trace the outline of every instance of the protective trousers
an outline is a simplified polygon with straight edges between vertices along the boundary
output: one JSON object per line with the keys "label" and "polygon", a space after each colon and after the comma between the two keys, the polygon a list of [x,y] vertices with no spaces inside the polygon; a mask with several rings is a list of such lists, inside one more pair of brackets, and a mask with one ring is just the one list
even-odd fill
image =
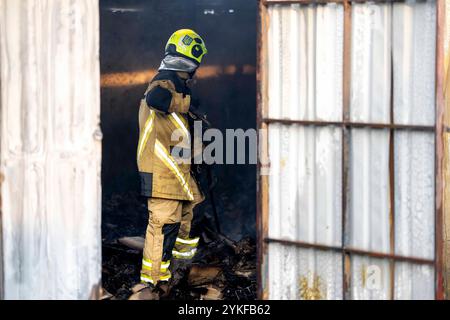
{"label": "protective trousers", "polygon": [[191,228],[191,224],[193,217],[193,210],[196,205],[202,202],[204,198],[199,192],[195,192],[193,201],[165,199],[152,197],[148,199],[149,222],[147,228],[144,249],[141,273],[141,281],[155,284],[159,281],[168,281],[171,277],[171,273],[169,269],[172,257],[182,259],[190,259],[195,255],[200,237],[190,237]]}

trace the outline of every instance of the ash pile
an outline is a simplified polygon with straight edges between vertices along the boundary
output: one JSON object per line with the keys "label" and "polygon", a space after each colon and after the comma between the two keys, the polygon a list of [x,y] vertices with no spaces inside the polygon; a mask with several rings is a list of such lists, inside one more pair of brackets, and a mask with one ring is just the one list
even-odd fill
{"label": "ash pile", "polygon": [[[194,259],[188,261],[173,259],[171,264],[172,272],[172,288],[169,296],[164,299],[175,300],[256,300],[256,245],[254,240],[248,237],[244,238],[237,242],[231,240],[224,236],[206,227],[202,233],[198,251]],[[103,243],[103,261],[102,274],[104,294],[102,299],[121,300],[127,299],[132,294],[131,287],[138,282],[139,278],[144,241],[143,237],[123,237],[115,241]]]}

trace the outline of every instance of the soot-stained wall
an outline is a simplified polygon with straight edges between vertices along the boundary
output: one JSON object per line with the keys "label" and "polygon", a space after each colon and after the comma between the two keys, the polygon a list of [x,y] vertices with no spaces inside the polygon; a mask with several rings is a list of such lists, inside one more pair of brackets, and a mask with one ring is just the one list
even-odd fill
{"label": "soot-stained wall", "polygon": [[[223,131],[227,128],[256,128],[256,29],[257,5],[256,0],[173,0],[169,1],[159,0],[152,1],[134,0],[101,0],[101,69],[102,77],[101,100],[101,120],[104,137],[103,144],[102,178],[103,186],[103,237],[107,238],[144,233],[147,217],[145,199],[138,197],[139,185],[136,162],[136,150],[138,138],[138,109],[140,100],[150,79],[159,66],[166,42],[172,32],[182,28],[193,28],[204,38],[209,52],[198,74],[197,82],[193,89],[200,98],[201,106],[214,126]],[[215,190],[222,229],[224,233],[236,240],[247,235],[255,237],[256,179],[256,165],[215,165],[215,171],[219,182]],[[207,201],[199,209],[200,214],[204,213],[208,216],[211,211],[210,205]]]}

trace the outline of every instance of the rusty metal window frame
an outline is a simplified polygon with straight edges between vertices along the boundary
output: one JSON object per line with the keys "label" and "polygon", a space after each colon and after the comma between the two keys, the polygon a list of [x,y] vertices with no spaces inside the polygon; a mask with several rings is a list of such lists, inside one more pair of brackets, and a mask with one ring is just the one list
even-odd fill
{"label": "rusty metal window frame", "polygon": [[[383,259],[390,261],[390,274],[394,275],[396,262],[408,262],[416,264],[430,265],[434,267],[435,281],[435,299],[444,299],[443,263],[443,233],[442,229],[443,217],[443,155],[444,151],[443,136],[443,130],[450,130],[444,127],[444,48],[445,5],[443,0],[436,0],[436,67],[435,100],[435,126],[403,125],[393,123],[393,95],[391,87],[390,124],[351,122],[349,118],[350,105],[351,67],[351,57],[352,3],[385,2],[405,2],[401,0],[375,0],[370,1],[362,0],[259,0],[258,31],[257,76],[257,124],[259,129],[267,129],[270,123],[279,123],[288,125],[295,124],[306,126],[333,126],[342,128],[342,237],[341,246],[331,246],[305,242],[268,238],[268,177],[260,175],[262,165],[258,162],[257,199],[258,274],[258,298],[263,299],[268,299],[268,293],[266,289],[267,263],[267,243],[275,243],[290,246],[342,253],[343,261],[342,265],[343,279],[343,299],[348,299],[350,295],[349,288],[351,255],[364,256]],[[435,250],[434,259],[428,259],[362,250],[346,246],[344,240],[346,228],[346,213],[349,160],[349,140],[351,128],[365,128],[389,130],[389,174],[390,196],[390,252],[395,252],[394,185],[394,131],[403,130],[434,132],[435,136]],[[285,5],[296,4],[325,4],[336,3],[343,5],[344,13],[343,74],[343,110],[342,121],[333,122],[327,121],[311,121],[276,119],[264,117],[267,106],[267,62],[265,54],[267,50],[268,7],[277,4]],[[268,142],[266,137],[260,144],[263,153],[267,154]],[[394,299],[394,278],[391,276],[390,299]]]}

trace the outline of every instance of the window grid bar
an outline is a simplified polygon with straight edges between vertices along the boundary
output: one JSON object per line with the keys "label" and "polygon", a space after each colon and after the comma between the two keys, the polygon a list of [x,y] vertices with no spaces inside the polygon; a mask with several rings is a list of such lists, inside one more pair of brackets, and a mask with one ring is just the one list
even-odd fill
{"label": "window grid bar", "polygon": [[[267,246],[264,239],[268,234],[268,221],[269,211],[268,207],[269,203],[268,176],[262,174],[263,168],[261,161],[257,161],[257,194],[256,217],[257,239],[257,298],[263,300],[269,298],[268,288],[269,276],[268,269],[264,267],[267,263],[268,257]],[[261,130],[268,129],[267,124],[262,121],[263,116],[266,112],[267,104],[268,81],[267,74],[268,68],[267,63],[268,29],[269,22],[268,7],[264,5],[262,0],[259,0],[258,5],[259,9],[257,33],[257,57],[256,69],[257,95],[256,116],[257,128]],[[258,150],[268,151],[268,139],[266,135],[258,141]]]}
{"label": "window grid bar", "polygon": [[[390,128],[389,139],[389,181],[390,203],[389,218],[390,228],[389,232],[390,238],[390,252],[395,252],[395,214],[395,174],[394,151],[394,130]],[[391,259],[390,268],[390,292],[391,300],[394,300],[395,282],[395,261]],[[391,120],[393,119],[392,114],[393,116],[392,107],[392,101],[391,104]],[[391,95],[391,102],[392,100],[392,92]]]}
{"label": "window grid bar", "polygon": [[445,2],[441,0],[436,0],[436,61],[435,71],[436,83],[435,88],[436,110],[435,116],[436,120],[435,141],[435,269],[435,298],[441,300],[445,298],[444,291],[449,289],[444,287],[444,278],[443,274],[444,260],[444,252],[443,217],[444,213],[443,208],[444,179],[443,170],[443,161],[444,145],[443,141],[444,119],[445,103],[444,94],[444,49],[446,18],[445,17],[446,6]]}
{"label": "window grid bar", "polygon": [[[389,134],[389,173],[390,203],[389,218],[390,228],[389,232],[390,236],[390,252],[395,253],[395,229],[396,225],[395,214],[395,157],[394,153],[395,151],[395,138],[394,129],[391,128]],[[390,124],[394,124],[394,101],[393,97],[394,89],[394,61],[392,48],[391,47],[390,58],[390,75],[391,73],[390,86]],[[395,260],[390,260],[390,297],[393,301],[395,297]],[[390,36],[392,42],[393,36],[393,8],[391,8],[391,15],[390,19],[391,23],[390,29],[391,31]]]}
{"label": "window grid bar", "polygon": [[[344,250],[347,231],[347,214],[348,192],[348,175],[350,166],[349,161],[349,134],[348,127],[342,125],[342,183],[342,204],[341,241],[342,263],[343,284],[342,286],[343,290],[342,297],[344,301],[351,297],[351,265],[352,261],[350,255]],[[352,28],[352,14],[351,3],[346,0],[343,3],[344,14],[343,47],[343,62],[342,85],[343,94],[342,97],[342,115],[343,123],[348,123],[350,120],[350,104],[351,82],[351,50]]]}
{"label": "window grid bar", "polygon": [[310,4],[322,4],[333,3],[342,4],[347,1],[343,0],[263,0],[262,2],[264,6],[279,5],[303,4],[307,5]]}
{"label": "window grid bar", "polygon": [[313,249],[323,251],[341,252],[344,256],[347,255],[352,255],[365,256],[380,259],[393,260],[397,262],[408,262],[413,264],[430,265],[434,266],[435,262],[435,259],[428,259],[416,257],[408,256],[403,256],[394,254],[372,251],[364,250],[346,246],[336,246],[319,244],[307,242],[292,240],[273,238],[265,238],[263,242],[270,243],[277,243],[283,245],[300,247],[298,248]]}
{"label": "window grid bar", "polygon": [[285,119],[267,118],[263,118],[262,121],[267,124],[274,123],[286,124],[287,125],[296,124],[308,126],[343,126],[347,128],[361,128],[384,129],[407,130],[421,131],[425,131],[434,132],[436,128],[435,126],[419,125],[407,125],[403,124],[383,123],[359,122],[345,121],[332,121],[310,120],[299,120]]}
{"label": "window grid bar", "polygon": [[[264,6],[281,5],[302,4],[300,5],[319,4],[323,4],[334,3],[338,4],[353,3],[366,3],[370,2],[379,3],[386,3],[405,2],[405,0],[262,0],[262,3]],[[417,2],[422,2],[426,0],[424,0],[417,0]]]}
{"label": "window grid bar", "polygon": [[[393,114],[392,97],[393,93],[391,89],[391,119],[390,124],[352,122],[348,121],[349,91],[345,86],[350,86],[350,73],[346,75],[346,58],[350,62],[351,55],[349,51],[350,43],[345,46],[345,37],[351,33],[351,3],[361,3],[374,2],[383,3],[406,2],[402,0],[374,0],[370,1],[364,0],[260,0],[260,13],[266,18],[266,8],[271,5],[278,4],[315,4],[340,3],[344,5],[344,17],[350,15],[350,20],[344,23],[344,44],[343,121],[319,121],[279,119],[263,117],[263,109],[259,107],[258,118],[258,127],[266,126],[271,123],[292,124],[319,126],[342,126],[343,156],[342,163],[343,176],[342,231],[342,247],[335,247],[287,240],[268,238],[266,232],[259,234],[263,244],[273,242],[321,250],[342,251],[343,259],[343,299],[347,299],[348,283],[350,268],[350,255],[352,254],[384,259],[388,259],[392,262],[391,267],[391,299],[394,299],[394,274],[396,261],[403,261],[418,264],[426,264],[434,266],[436,280],[435,287],[435,299],[444,299],[443,266],[443,235],[440,226],[443,220],[442,197],[443,190],[442,177],[443,131],[450,132],[450,127],[444,125],[443,114],[445,109],[443,91],[444,50],[443,48],[445,20],[444,12],[445,8],[443,1],[437,0],[436,11],[437,22],[436,27],[436,122],[434,126],[411,125],[393,124]],[[390,185],[394,187],[393,165],[391,165],[393,156],[393,143],[394,131],[399,130],[430,131],[435,133],[435,169],[436,175],[435,182],[436,186],[435,191],[435,256],[433,260],[387,254],[345,247],[344,243],[345,237],[347,180],[346,175],[347,171],[348,151],[348,131],[353,128],[390,129]],[[391,235],[393,231],[395,241],[394,208],[395,198],[391,196]],[[263,71],[258,62],[258,72],[263,75]],[[391,253],[393,244],[395,250],[395,242],[391,241]],[[261,221],[261,226],[265,225],[268,221]],[[261,289],[259,296],[265,296]],[[267,79],[264,78],[263,85],[267,83]],[[260,48],[259,53],[266,51]],[[269,192],[265,189],[261,193]],[[420,3],[424,0],[416,0]],[[266,250],[262,247],[262,251]]]}

